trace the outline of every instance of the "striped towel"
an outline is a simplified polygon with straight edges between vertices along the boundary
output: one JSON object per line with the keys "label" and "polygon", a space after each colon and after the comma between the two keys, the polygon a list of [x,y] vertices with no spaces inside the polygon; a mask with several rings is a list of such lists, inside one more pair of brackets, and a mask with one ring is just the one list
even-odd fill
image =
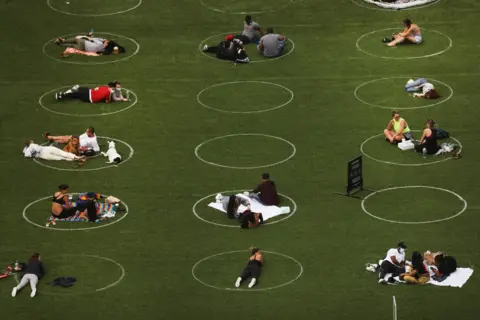
{"label": "striped towel", "polygon": [[[97,203],[99,202],[96,203],[97,214],[98,220],[97,218],[96,222],[100,222],[102,216],[108,213],[115,213],[118,208],[119,207],[114,204]],[[70,217],[61,219],[59,218],[54,217],[51,215],[49,216],[48,221],[59,222],[84,222],[89,220],[81,219],[79,217],[81,212],[77,211],[75,215]],[[75,201],[71,204],[76,207],[76,205]]]}

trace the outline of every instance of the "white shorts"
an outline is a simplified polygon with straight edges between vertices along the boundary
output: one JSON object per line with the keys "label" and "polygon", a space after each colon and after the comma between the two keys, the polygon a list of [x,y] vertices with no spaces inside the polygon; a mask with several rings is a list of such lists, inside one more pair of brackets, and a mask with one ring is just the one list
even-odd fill
{"label": "white shorts", "polygon": [[422,36],[420,35],[414,35],[415,43],[418,44],[422,43]]}

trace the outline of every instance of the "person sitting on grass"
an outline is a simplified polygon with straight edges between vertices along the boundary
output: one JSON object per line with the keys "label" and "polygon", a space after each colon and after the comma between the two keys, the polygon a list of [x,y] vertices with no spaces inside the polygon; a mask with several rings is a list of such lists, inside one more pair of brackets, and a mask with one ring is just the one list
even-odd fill
{"label": "person sitting on grass", "polygon": [[409,284],[424,284],[428,283],[429,279],[430,279],[429,272],[426,265],[424,264],[424,260],[420,252],[414,251],[412,255],[411,266],[410,271],[400,275],[400,279],[401,279]]}
{"label": "person sitting on grass", "polygon": [[421,44],[423,40],[422,39],[421,31],[418,25],[413,23],[410,19],[406,18],[408,19],[403,20],[404,27],[403,31],[397,34],[392,35],[393,39],[386,45],[390,47],[394,47],[398,44],[402,43],[406,41],[413,44]]}
{"label": "person sitting on grass", "polygon": [[248,209],[241,214],[240,219],[241,224],[241,228],[246,229],[254,228],[259,226],[264,223],[263,222],[263,217],[262,213],[259,213],[253,212]]}
{"label": "person sitting on grass", "polygon": [[37,144],[32,140],[28,140],[24,142],[24,147],[23,151],[24,157],[29,158],[37,158],[45,160],[53,160],[58,161],[62,160],[69,161],[79,161],[80,164],[83,164],[86,160],[86,156],[78,156],[73,153],[67,152],[53,146],[42,146]]}
{"label": "person sitting on grass", "polygon": [[254,21],[250,15],[246,15],[245,18],[244,23],[244,27],[243,31],[241,35],[237,35],[236,38],[240,40],[245,44],[253,43],[257,43],[258,41],[264,34],[261,28],[260,24]]}
{"label": "person sitting on grass", "polygon": [[96,201],[100,199],[101,198],[101,194],[93,192],[89,192],[87,193],[79,196],[77,202],[77,207],[81,212],[82,210],[82,216],[85,220],[88,216],[88,221],[90,222],[94,222],[97,220],[97,216]]}
{"label": "person sitting on grass", "polygon": [[[79,136],[79,143],[81,154],[89,157],[94,155],[101,151],[97,140],[97,136],[95,134],[95,129],[92,127],[87,127],[86,132]],[[52,136],[49,132],[45,132],[42,136],[50,142],[61,144],[69,143],[69,141],[73,139],[73,136],[69,135],[59,136]]]}
{"label": "person sitting on grass", "polygon": [[[62,219],[69,218],[75,215],[78,209],[75,205],[74,207],[70,201],[71,197],[68,193],[70,187],[66,184],[63,184],[58,187],[59,191],[55,192],[52,199],[52,204],[51,211],[54,218]],[[85,214],[81,214],[78,218],[86,218]]]}
{"label": "person sitting on grass", "polygon": [[399,112],[393,110],[392,114],[392,118],[389,122],[386,129],[384,131],[385,139],[392,144],[400,142],[404,139],[407,140],[412,140],[412,135],[409,126],[405,119],[401,118]]}
{"label": "person sitting on grass", "polygon": [[203,52],[215,54],[218,59],[225,60],[233,61],[235,63],[247,63],[250,61],[245,49],[241,40],[235,39],[233,35],[229,33],[224,40],[220,42],[217,46],[208,46],[206,43],[203,48]]}
{"label": "person sitting on grass", "polygon": [[278,206],[280,201],[279,196],[277,192],[275,182],[270,179],[269,173],[262,173],[262,182],[250,193],[250,197],[254,198],[263,204],[267,206]]}
{"label": "person sitting on grass", "polygon": [[282,35],[274,33],[273,28],[269,27],[266,34],[261,38],[257,47],[257,48],[261,55],[267,58],[273,58],[281,56],[285,45],[286,37]]}
{"label": "person sitting on grass", "polygon": [[[397,281],[393,278],[405,273],[405,254],[407,247],[405,243],[402,241],[398,243],[397,248],[389,249],[385,258],[379,267],[379,279],[378,283],[383,284],[397,284]],[[385,278],[387,274],[391,274],[388,280]]]}
{"label": "person sitting on grass", "polygon": [[259,248],[251,246],[249,249],[250,251],[250,257],[248,261],[247,265],[235,282],[235,287],[238,288],[240,287],[241,283],[251,277],[251,280],[247,288],[251,288],[256,285],[261,274],[261,268],[264,264],[263,256]]}
{"label": "person sitting on grass", "polygon": [[35,297],[37,290],[37,285],[39,280],[43,277],[44,273],[44,268],[41,259],[40,255],[38,253],[34,253],[30,258],[25,269],[22,270],[23,275],[21,279],[19,284],[13,288],[11,293],[12,297],[15,297],[19,291],[23,288],[30,282],[31,292],[30,297]]}
{"label": "person sitting on grass", "polygon": [[244,207],[250,208],[250,202],[246,199],[233,195],[232,195],[228,197],[222,197],[221,201],[222,203],[223,208],[226,212],[228,218],[231,219],[239,219],[241,214],[238,210],[240,206],[241,205],[246,206]]}
{"label": "person sitting on grass", "polygon": [[415,80],[411,79],[409,80],[405,86],[405,90],[409,93],[413,93],[412,94],[413,97],[429,99],[436,99],[440,97],[435,88],[434,89],[434,85],[423,78],[420,78]]}
{"label": "person sitting on grass", "polygon": [[421,152],[424,154],[436,154],[440,148],[437,141],[437,130],[435,127],[435,123],[433,119],[428,119],[425,124],[425,128],[422,135],[420,139],[420,144],[415,145],[415,152]]}

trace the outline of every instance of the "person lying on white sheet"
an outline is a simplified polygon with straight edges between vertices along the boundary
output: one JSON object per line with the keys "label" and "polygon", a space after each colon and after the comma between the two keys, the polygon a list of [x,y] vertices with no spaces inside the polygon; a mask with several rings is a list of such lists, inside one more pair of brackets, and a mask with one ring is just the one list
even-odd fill
{"label": "person lying on white sheet", "polygon": [[228,218],[233,219],[233,218],[237,219],[239,218],[241,213],[237,211],[241,204],[242,205],[248,208],[250,208],[250,202],[246,199],[232,195],[230,196],[219,196],[222,198],[216,201],[220,200],[222,203],[223,208],[226,212]]}

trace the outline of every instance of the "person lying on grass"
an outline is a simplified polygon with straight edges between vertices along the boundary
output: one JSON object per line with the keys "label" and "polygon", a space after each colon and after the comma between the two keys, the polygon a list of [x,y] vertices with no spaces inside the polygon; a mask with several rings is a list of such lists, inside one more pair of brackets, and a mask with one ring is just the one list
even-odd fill
{"label": "person lying on grass", "polygon": [[400,142],[404,139],[407,140],[411,140],[412,136],[411,131],[405,119],[401,118],[399,112],[393,110],[392,114],[392,118],[389,122],[385,130],[384,131],[385,139],[392,144]]}
{"label": "person lying on grass", "polygon": [[21,271],[23,274],[19,284],[12,289],[11,296],[15,297],[20,290],[30,283],[31,291],[30,297],[35,297],[37,290],[37,285],[39,280],[43,277],[44,273],[44,268],[41,259],[40,255],[38,253],[34,253],[29,259],[26,267]]}
{"label": "person lying on grass", "polygon": [[[78,137],[79,141],[79,147],[80,155],[84,155],[89,157],[95,155],[100,151],[100,147],[97,140],[97,136],[95,134],[95,129],[92,127],[88,127],[84,133]],[[64,148],[67,148],[69,141],[72,141],[75,137],[71,135],[56,136],[52,136],[49,132],[45,132],[42,136],[50,142],[58,143],[59,144],[63,144],[67,143],[67,146]]]}
{"label": "person lying on grass", "polygon": [[72,153],[64,151],[60,149],[53,146],[42,146],[37,144],[32,140],[28,140],[24,142],[24,147],[23,151],[24,157],[29,158],[36,158],[46,160],[53,160],[58,161],[62,160],[69,161],[79,161],[80,164],[83,164],[86,160],[86,156],[78,156]]}
{"label": "person lying on grass", "polygon": [[423,78],[419,78],[415,80],[411,79],[410,79],[405,86],[405,90],[409,93],[413,93],[412,94],[413,97],[429,99],[436,99],[440,97],[435,88],[434,85]]}
{"label": "person lying on grass", "polygon": [[392,34],[392,41],[388,42],[386,46],[394,47],[398,44],[402,43],[406,41],[413,44],[421,44],[423,40],[422,38],[421,31],[418,25],[413,23],[410,19],[406,18],[408,19],[403,20],[404,27],[403,31],[397,34]]}
{"label": "person lying on grass", "polygon": [[241,224],[241,228],[246,229],[248,229],[258,227],[262,224],[263,224],[263,217],[262,213],[259,213],[253,212],[248,209],[241,214],[240,215],[239,219]]}
{"label": "person lying on grass", "polygon": [[247,63],[250,61],[245,49],[241,40],[237,39],[231,34],[228,34],[224,40],[220,42],[217,46],[208,46],[206,43],[203,48],[203,52],[215,54],[218,59],[225,60],[233,61],[235,63]]}
{"label": "person lying on grass", "polygon": [[241,274],[237,279],[235,283],[235,287],[238,288],[240,287],[241,283],[251,277],[251,280],[247,288],[251,288],[256,285],[261,274],[261,268],[264,264],[263,256],[259,248],[251,246],[249,249],[250,251],[250,256],[247,265],[244,269]]}
{"label": "person lying on grass", "polygon": [[98,103],[102,102],[107,103],[112,102],[125,102],[130,100],[127,98],[123,97],[121,84],[117,81],[113,81],[105,85],[92,88],[75,85],[71,88],[65,91],[55,93],[55,98],[57,101],[70,100],[79,100],[83,102],[92,103]]}
{"label": "person lying on grass", "polygon": [[[120,54],[125,53],[126,49],[114,41],[98,37],[93,37],[92,32],[87,35],[79,35],[72,38],[64,39],[66,38],[57,38],[54,43],[60,46],[77,49],[82,52],[90,53],[94,53],[97,55]],[[66,57],[68,54],[64,52],[60,54],[62,57]]]}

